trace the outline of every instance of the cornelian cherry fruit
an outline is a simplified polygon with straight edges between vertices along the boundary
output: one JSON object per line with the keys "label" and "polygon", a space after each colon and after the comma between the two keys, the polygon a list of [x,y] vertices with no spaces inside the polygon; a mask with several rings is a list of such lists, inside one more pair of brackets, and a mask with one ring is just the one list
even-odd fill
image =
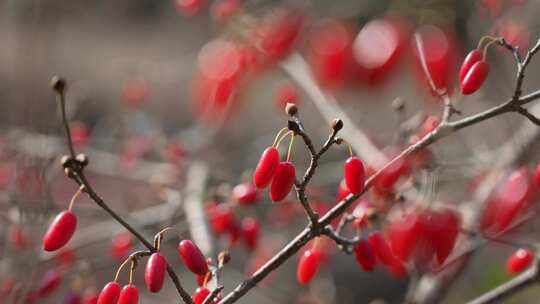
{"label": "cornelian cherry fruit", "polygon": [[298,281],[302,284],[308,284],[313,278],[317,272],[321,261],[320,254],[316,250],[310,249],[304,252],[300,259],[298,263],[297,273],[297,277]]}
{"label": "cornelian cherry fruit", "polygon": [[346,185],[350,192],[354,194],[360,194],[364,188],[365,176],[365,172],[363,162],[359,158],[355,156],[350,156],[346,161],[344,167],[344,176]]}
{"label": "cornelian cherry fruit", "polygon": [[97,304],[116,304],[118,301],[120,295],[121,289],[120,285],[116,282],[115,281],[111,281],[104,286],[99,295],[98,299]]}
{"label": "cornelian cherry fruit", "polygon": [[529,249],[525,249],[521,248],[513,253],[508,259],[506,265],[507,271],[511,273],[517,273],[521,272],[526,269],[530,265],[534,258],[533,252]]}
{"label": "cornelian cherry fruit", "polygon": [[385,239],[380,232],[374,231],[368,236],[368,240],[369,244],[373,250],[375,255],[384,265],[389,266],[393,264],[394,260],[394,256],[390,247]]}
{"label": "cornelian cherry fruit", "polygon": [[49,295],[55,291],[61,283],[62,281],[62,276],[60,272],[56,270],[48,270],[42,278],[37,290],[37,296],[40,297],[45,297]]}
{"label": "cornelian cherry fruit", "polygon": [[536,188],[540,188],[540,165],[537,165],[537,167],[535,169],[533,178]]}
{"label": "cornelian cherry fruit", "polygon": [[459,78],[461,82],[464,81],[465,78],[467,74],[474,64],[484,59],[481,51],[477,49],[474,49],[467,55],[464,61],[461,66],[459,73]]}
{"label": "cornelian cherry fruit", "polygon": [[145,274],[144,276],[147,288],[151,292],[158,292],[162,289],[164,281],[167,265],[166,259],[158,252],[154,252],[149,258],[145,270]]}
{"label": "cornelian cherry fruit", "polygon": [[376,259],[372,249],[368,242],[364,239],[360,239],[358,243],[354,247],[354,251],[357,263],[360,265],[363,270],[367,272],[371,272],[375,269],[376,263]]}
{"label": "cornelian cherry fruit", "polygon": [[195,304],[202,304],[206,298],[207,298],[210,293],[210,291],[205,287],[198,287],[195,292],[192,296],[192,299]]}
{"label": "cornelian cherry fruit", "polygon": [[283,82],[276,85],[274,90],[275,102],[276,107],[281,113],[285,107],[286,107],[287,103],[291,103],[298,104],[298,100],[299,94],[297,88],[292,83],[288,82]]}
{"label": "cornelian cherry fruit", "polygon": [[263,153],[254,172],[253,181],[255,186],[260,189],[264,188],[269,185],[274,175],[275,171],[278,166],[280,157],[279,156],[279,151],[274,147],[268,147]]}
{"label": "cornelian cherry fruit", "polygon": [[89,289],[83,293],[82,299],[82,303],[85,304],[98,304],[98,296],[97,292],[93,289]]}
{"label": "cornelian cherry fruit", "polygon": [[126,257],[133,246],[133,242],[131,234],[126,231],[122,231],[115,234],[112,239],[111,244],[111,254],[114,258],[118,259],[122,259]]}
{"label": "cornelian cherry fruit", "polygon": [[233,188],[232,193],[232,200],[239,204],[246,205],[252,204],[258,201],[259,198],[259,194],[256,187],[253,184],[249,183],[245,183],[237,185]]}
{"label": "cornelian cherry fruit", "polygon": [[64,211],[57,215],[44,236],[43,241],[43,247],[45,251],[53,251],[57,250],[62,247],[70,240],[74,233],[76,228],[77,223],[77,219],[74,213],[70,211]]}
{"label": "cornelian cherry fruit", "polygon": [[203,275],[208,272],[208,265],[206,259],[198,247],[190,240],[182,240],[179,244],[177,249],[178,249],[179,254],[182,259],[184,263],[192,272],[196,274]]}
{"label": "cornelian cherry fruit", "polygon": [[118,304],[137,304],[139,299],[139,293],[138,289],[135,285],[131,284],[128,284],[123,287],[120,293],[118,301]]}
{"label": "cornelian cherry fruit", "polygon": [[488,75],[490,67],[488,63],[484,60],[480,60],[472,65],[472,66],[467,73],[461,84],[461,90],[462,94],[467,95],[471,94],[477,91],[481,87]]}
{"label": "cornelian cherry fruit", "polygon": [[295,181],[295,176],[296,172],[295,167],[291,162],[285,161],[287,162],[280,162],[276,168],[275,172],[270,189],[270,198],[275,202],[283,200],[287,196],[291,189]]}

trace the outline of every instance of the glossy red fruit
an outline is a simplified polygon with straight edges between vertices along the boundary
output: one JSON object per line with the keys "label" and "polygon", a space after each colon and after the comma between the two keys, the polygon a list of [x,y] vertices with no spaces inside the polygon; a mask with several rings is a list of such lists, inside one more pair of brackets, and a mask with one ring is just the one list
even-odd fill
{"label": "glossy red fruit", "polygon": [[120,285],[116,282],[115,281],[111,281],[104,286],[99,295],[98,299],[97,304],[116,304],[118,301],[120,295],[121,289]]}
{"label": "glossy red fruit", "polygon": [[375,269],[376,263],[376,259],[372,249],[367,240],[361,239],[354,247],[354,251],[357,263],[361,266],[364,271],[371,272]]}
{"label": "glossy red fruit", "polygon": [[119,259],[124,259],[129,253],[133,246],[133,240],[131,234],[126,231],[122,231],[115,234],[112,239],[111,244],[111,254],[114,258]]}
{"label": "glossy red fruit", "polygon": [[138,289],[135,285],[131,284],[128,284],[123,287],[120,293],[118,301],[118,304],[137,304],[139,300],[139,294]]}
{"label": "glossy red fruit", "polygon": [[206,259],[198,247],[190,240],[182,240],[178,246],[178,252],[184,263],[192,272],[196,274],[203,275],[208,272],[208,267]]}
{"label": "glossy red fruit", "polygon": [[467,95],[471,94],[477,91],[482,85],[487,77],[490,68],[488,62],[482,60],[475,63],[469,70],[461,84],[461,90],[462,94]]}
{"label": "glossy red fruit", "polygon": [[255,169],[253,177],[253,182],[256,187],[260,189],[265,188],[271,181],[275,173],[275,171],[278,166],[280,157],[279,156],[279,152],[274,146],[266,148],[262,155]]}
{"label": "glossy red fruit", "polygon": [[192,296],[192,299],[195,304],[202,304],[206,298],[207,298],[210,293],[210,291],[205,287],[198,287]]}
{"label": "glossy red fruit", "polygon": [[459,73],[459,78],[462,83],[467,74],[474,64],[482,60],[483,56],[481,51],[477,49],[474,49],[467,55],[464,61],[461,66]]}
{"label": "glossy red fruit", "polygon": [[149,258],[145,270],[145,274],[144,276],[147,288],[151,292],[158,292],[162,289],[166,272],[167,267],[167,263],[165,258],[158,252],[154,252]]}
{"label": "glossy red fruit", "polygon": [[42,298],[47,296],[54,292],[62,282],[62,276],[60,272],[56,270],[48,270],[42,278],[39,285],[37,289],[37,296]]}
{"label": "glossy red fruit", "polygon": [[484,233],[489,233],[493,232],[498,233],[503,231],[521,214],[527,211],[531,205],[533,192],[532,181],[526,168],[519,168],[511,172],[497,187],[488,200],[481,226]]}
{"label": "glossy red fruit", "polygon": [[344,176],[346,185],[350,192],[354,194],[360,194],[364,188],[365,178],[365,171],[363,163],[358,157],[352,156],[347,159],[344,166]]}
{"label": "glossy red fruit", "polygon": [[397,278],[400,278],[404,276],[407,272],[407,270],[404,265],[399,259],[395,258],[393,262],[390,266],[387,266],[387,269],[391,275]]}
{"label": "glossy red fruit", "polygon": [[540,165],[537,165],[537,167],[535,169],[533,178],[535,186],[540,189]]}
{"label": "glossy red fruit", "polygon": [[253,184],[249,183],[244,183],[238,185],[233,188],[232,193],[232,197],[233,201],[239,204],[246,205],[252,204],[258,201],[259,195],[257,188]]}
{"label": "glossy red fruit", "polygon": [[206,211],[213,231],[218,234],[226,233],[230,231],[234,227],[235,223],[235,218],[233,213],[231,209],[228,205],[224,204],[218,204],[214,202],[210,202],[207,206]]}
{"label": "glossy red fruit", "polygon": [[511,273],[518,273],[524,270],[529,267],[534,258],[533,252],[529,249],[523,249],[523,248],[514,252],[508,259],[506,265],[507,271]]}
{"label": "glossy red fruit", "polygon": [[353,58],[360,68],[360,72],[367,80],[369,85],[374,85],[385,79],[396,66],[399,61],[403,50],[405,32],[403,26],[399,27],[397,20],[392,20],[392,18],[379,18],[372,20],[365,24],[354,40],[352,48]]}
{"label": "glossy red fruit", "polygon": [[43,249],[46,251],[53,251],[57,250],[62,247],[70,240],[74,233],[76,228],[77,223],[77,219],[75,214],[70,211],[63,211],[56,217],[52,223],[44,236],[43,241]]}
{"label": "glossy red fruit", "polygon": [[393,254],[402,261],[408,261],[416,246],[423,242],[422,238],[423,238],[424,231],[420,220],[420,216],[415,212],[409,212],[404,214],[400,214],[394,217],[390,217],[388,225],[386,227],[386,234],[388,238],[388,241],[391,246]]}
{"label": "glossy red fruit", "polygon": [[270,189],[270,198],[275,202],[283,200],[287,196],[291,189],[295,181],[295,166],[290,162],[280,162],[276,168],[275,172]]}
{"label": "glossy red fruit", "polygon": [[389,266],[393,264],[395,258],[390,247],[385,239],[379,231],[375,231],[370,233],[368,237],[368,241],[375,255],[384,265]]}
{"label": "glossy red fruit", "polygon": [[[447,31],[433,25],[425,25],[418,29],[413,36],[413,54],[416,60],[416,65],[421,77],[429,83],[430,78],[436,90],[449,90],[452,83],[451,81],[454,67],[456,66],[456,49],[454,37]],[[431,83],[428,87],[431,89]]]}
{"label": "glossy red fruit", "polygon": [[321,85],[328,87],[333,87],[342,83],[344,79],[345,68],[349,58],[350,52],[350,46],[352,42],[352,38],[347,28],[341,22],[331,19],[327,19],[317,23],[310,34],[309,39],[309,57],[313,72]]}
{"label": "glossy red fruit", "polygon": [[431,240],[433,244],[438,262],[441,266],[453,250],[459,233],[461,220],[459,215],[455,210],[447,208],[435,211],[432,211],[432,219],[430,227],[432,238]]}
{"label": "glossy red fruit", "polygon": [[317,272],[320,264],[321,259],[320,258],[320,254],[315,250],[311,249],[305,251],[301,257],[298,263],[297,273],[297,277],[298,281],[302,284],[308,284],[313,278]]}
{"label": "glossy red fruit", "polygon": [[250,217],[246,217],[248,218],[243,219],[241,225],[242,236],[243,236],[246,245],[249,250],[252,251],[256,249],[259,237],[260,226],[258,222],[255,218]]}

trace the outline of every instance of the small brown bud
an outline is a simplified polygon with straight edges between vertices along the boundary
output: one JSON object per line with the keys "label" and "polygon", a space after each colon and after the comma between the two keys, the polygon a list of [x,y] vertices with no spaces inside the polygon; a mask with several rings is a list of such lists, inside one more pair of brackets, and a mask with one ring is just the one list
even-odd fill
{"label": "small brown bud", "polygon": [[67,85],[65,79],[57,75],[56,75],[54,76],[53,76],[50,83],[53,90],[57,92],[58,93],[63,93],[65,90]]}
{"label": "small brown bud", "polygon": [[227,251],[221,251],[218,255],[218,262],[222,265],[223,265],[227,264],[230,260],[230,253]]}
{"label": "small brown bud", "polygon": [[87,156],[85,154],[81,153],[76,156],[76,160],[80,163],[80,165],[84,167],[88,165],[89,161]]}
{"label": "small brown bud", "polygon": [[335,139],[335,143],[339,145],[343,143],[343,139],[339,137],[338,137],[336,138]]}
{"label": "small brown bud", "polygon": [[64,172],[67,177],[72,178],[75,176],[73,171],[70,167],[66,167],[65,169],[64,167]]}
{"label": "small brown bud", "polygon": [[297,104],[291,103],[287,103],[285,109],[286,114],[290,116],[294,116],[298,113],[298,109],[296,105]]}
{"label": "small brown bud", "polygon": [[343,121],[340,119],[334,119],[331,124],[331,126],[334,131],[338,131],[342,129],[343,127]]}

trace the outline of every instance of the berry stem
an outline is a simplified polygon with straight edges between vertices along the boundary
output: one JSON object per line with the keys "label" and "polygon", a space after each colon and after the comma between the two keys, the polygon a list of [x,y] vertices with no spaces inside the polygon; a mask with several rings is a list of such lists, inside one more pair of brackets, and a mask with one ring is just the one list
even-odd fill
{"label": "berry stem", "polygon": [[173,230],[177,231],[177,229],[169,226],[163,229],[156,234],[154,238],[155,240],[155,245],[156,251],[160,251],[161,242],[163,238],[163,234],[168,231]]}
{"label": "berry stem", "polygon": [[283,133],[283,132],[288,130],[289,129],[285,127],[283,128],[277,133],[273,142],[273,147],[277,147],[276,143],[277,144],[279,144],[279,143],[278,139],[280,138]]}
{"label": "berry stem", "polygon": [[131,256],[129,257],[121,264],[117,270],[116,274],[115,275],[114,281],[117,282],[118,282],[119,275],[124,266],[129,262],[132,261],[132,257]]}
{"label": "berry stem", "polygon": [[78,189],[77,191],[73,196],[70,202],[68,207],[68,211],[72,211],[73,206],[76,200],[80,195],[81,193],[84,189],[85,188],[84,185],[81,185]]}
{"label": "berry stem", "polygon": [[282,135],[274,146],[277,148],[278,148],[282,140],[283,140],[289,135],[293,134],[295,132],[291,131],[288,131],[288,132]]}
{"label": "berry stem", "polygon": [[482,46],[486,40],[489,40],[488,44],[489,43],[498,41],[498,38],[492,36],[486,35],[487,36],[483,36],[479,41],[478,46],[477,44],[477,49],[480,50],[482,49]]}
{"label": "berry stem", "polygon": [[288,149],[286,161],[288,162],[290,160],[292,152],[292,149],[294,142],[295,135],[296,134],[292,133]]}

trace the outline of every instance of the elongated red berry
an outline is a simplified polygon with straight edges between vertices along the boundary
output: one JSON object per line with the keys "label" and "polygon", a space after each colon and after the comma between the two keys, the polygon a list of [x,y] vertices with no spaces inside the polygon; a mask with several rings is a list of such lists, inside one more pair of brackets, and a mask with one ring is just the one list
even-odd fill
{"label": "elongated red berry", "polygon": [[45,297],[49,295],[56,290],[59,285],[61,284],[62,280],[62,276],[60,272],[56,270],[50,270],[45,273],[38,287],[37,292],[37,296],[40,297]]}
{"label": "elongated red berry", "polygon": [[202,304],[206,298],[210,293],[210,291],[205,287],[198,287],[192,296],[192,299],[195,304]]}
{"label": "elongated red berry", "polygon": [[354,246],[354,251],[357,263],[359,264],[364,271],[371,272],[373,271],[376,265],[376,259],[372,249],[368,242],[364,239],[362,239]]}
{"label": "elongated red berry", "polygon": [[462,94],[467,95],[471,94],[477,91],[482,85],[487,77],[490,68],[488,62],[482,60],[475,63],[469,70],[464,79],[461,83],[461,90]]}
{"label": "elongated red berry", "polygon": [[66,244],[71,238],[74,233],[76,228],[77,220],[75,214],[70,211],[63,211],[56,217],[50,226],[43,239],[43,247],[45,251],[54,251],[60,248]]}
{"label": "elongated red berry", "polygon": [[234,187],[232,191],[232,198],[236,203],[244,205],[247,205],[255,203],[259,198],[259,194],[256,187],[250,183],[243,183]]}
{"label": "elongated red berry", "polygon": [[364,187],[365,177],[365,171],[364,166],[361,160],[357,156],[352,156],[347,159],[344,166],[344,172],[345,182],[347,187],[351,193],[356,194],[361,193]]}
{"label": "elongated red berry", "polygon": [[184,240],[179,243],[177,250],[178,249],[179,254],[182,259],[184,263],[192,272],[196,274],[203,275],[208,272],[208,267],[206,259],[198,247],[190,240]]}
{"label": "elongated red berry", "polygon": [[534,255],[532,251],[528,249],[523,249],[523,248],[514,252],[508,259],[506,265],[508,272],[513,273],[518,273],[526,269],[531,263],[534,257]]}
{"label": "elongated red berry", "polygon": [[97,292],[93,289],[89,289],[83,293],[82,300],[82,304],[98,304],[98,296]]}
{"label": "elongated red berry", "polygon": [[432,240],[439,265],[442,265],[454,248],[459,233],[460,225],[460,217],[458,213],[451,209],[441,209],[443,210],[436,211],[432,213],[432,223],[431,227]]}
{"label": "elongated red berry", "polygon": [[255,218],[251,217],[247,217],[242,221],[241,228],[243,238],[248,249],[252,251],[257,247],[258,240],[260,228],[258,221]]}
{"label": "elongated red berry", "polygon": [[423,234],[422,223],[418,214],[414,212],[411,212],[407,214],[401,214],[395,218],[391,218],[386,228],[386,233],[394,255],[402,261],[407,261],[417,245],[422,243]]}
{"label": "elongated red berry", "polygon": [[135,285],[131,284],[128,284],[123,287],[120,293],[118,301],[118,304],[137,304],[139,299],[139,294],[138,289]]}
{"label": "elongated red berry", "polygon": [[266,187],[271,181],[273,177],[279,162],[279,151],[274,147],[268,147],[262,154],[254,172],[253,178],[253,182],[256,187],[261,189]]}
{"label": "elongated red berry", "polygon": [[287,195],[290,191],[294,183],[295,179],[295,166],[290,162],[280,162],[277,167],[270,189],[270,198],[275,202],[283,200]]}
{"label": "elongated red berry", "polygon": [[483,59],[483,56],[481,51],[477,49],[474,49],[467,55],[464,61],[461,66],[459,74],[459,78],[461,82],[464,80],[467,74],[473,65]]}
{"label": "elongated red berry", "polygon": [[386,266],[391,266],[394,262],[395,258],[390,247],[385,239],[380,232],[376,231],[369,234],[368,241],[374,252],[375,256]]}
{"label": "elongated red berry", "polygon": [[116,282],[115,281],[111,281],[104,286],[99,295],[98,299],[97,304],[116,304],[120,295],[121,289],[120,285]]}
{"label": "elongated red berry", "polygon": [[537,167],[535,169],[533,177],[534,185],[535,183],[536,188],[540,189],[540,165],[537,165]]}
{"label": "elongated red berry", "polygon": [[316,250],[310,249],[304,252],[299,261],[297,271],[297,277],[298,281],[302,284],[307,284],[310,282],[317,272],[320,264],[321,259],[320,258],[320,254]]}
{"label": "elongated red berry", "polygon": [[147,262],[145,270],[145,280],[147,288],[151,292],[158,292],[162,289],[166,271],[167,263],[164,257],[158,252],[154,252],[150,257]]}

